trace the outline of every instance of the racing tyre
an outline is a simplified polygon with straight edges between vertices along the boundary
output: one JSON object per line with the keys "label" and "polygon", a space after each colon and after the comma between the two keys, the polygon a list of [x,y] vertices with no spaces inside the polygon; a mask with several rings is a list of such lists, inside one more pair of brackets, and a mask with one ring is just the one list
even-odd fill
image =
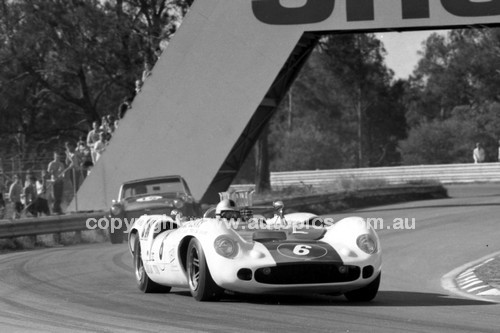
{"label": "racing tyre", "polygon": [[376,279],[366,286],[360,289],[359,289],[345,293],[345,297],[350,301],[355,302],[368,302],[374,299],[378,292],[379,287],[381,278],[381,274],[380,272]]}
{"label": "racing tyre", "polygon": [[141,249],[140,244],[139,237],[136,237],[134,244],[134,264],[135,274],[137,282],[139,289],[145,293],[166,293],[170,291],[171,287],[158,284],[151,280],[147,274],[141,256]]}
{"label": "racing tyre", "polygon": [[198,301],[211,301],[220,299],[223,291],[213,280],[209,271],[204,253],[200,243],[197,239],[193,238],[189,243],[187,257],[187,272],[190,291],[193,297]]}

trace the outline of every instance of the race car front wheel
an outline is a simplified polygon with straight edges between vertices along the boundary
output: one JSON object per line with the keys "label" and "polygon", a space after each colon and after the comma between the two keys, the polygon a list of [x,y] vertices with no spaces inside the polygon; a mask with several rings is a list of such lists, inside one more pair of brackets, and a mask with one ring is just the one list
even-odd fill
{"label": "race car front wheel", "polygon": [[190,292],[195,299],[199,301],[219,300],[223,292],[223,291],[213,280],[207,265],[204,253],[200,243],[197,239],[193,238],[189,243],[187,257],[187,270]]}
{"label": "race car front wheel", "polygon": [[139,289],[145,293],[166,293],[170,291],[171,287],[158,284],[151,280],[147,274],[141,256],[141,250],[139,237],[136,237],[134,243],[134,262],[135,274],[137,282]]}
{"label": "race car front wheel", "polygon": [[345,297],[350,301],[355,302],[366,302],[370,301],[374,299],[378,292],[379,287],[381,278],[381,273],[380,272],[378,276],[371,283],[364,287],[356,290],[345,293]]}

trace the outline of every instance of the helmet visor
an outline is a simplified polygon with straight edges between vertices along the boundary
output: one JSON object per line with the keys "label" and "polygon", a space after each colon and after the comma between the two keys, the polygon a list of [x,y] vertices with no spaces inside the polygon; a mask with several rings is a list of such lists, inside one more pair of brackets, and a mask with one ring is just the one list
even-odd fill
{"label": "helmet visor", "polygon": [[220,217],[224,219],[231,220],[231,219],[236,220],[240,218],[240,212],[238,211],[223,211],[220,213]]}

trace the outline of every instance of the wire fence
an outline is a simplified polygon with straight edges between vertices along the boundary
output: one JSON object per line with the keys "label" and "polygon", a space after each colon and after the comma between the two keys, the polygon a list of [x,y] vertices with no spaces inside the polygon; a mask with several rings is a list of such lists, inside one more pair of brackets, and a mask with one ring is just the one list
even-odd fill
{"label": "wire fence", "polygon": [[19,176],[21,180],[25,181],[28,175],[34,175],[40,177],[42,173],[42,171],[47,170],[47,167],[51,160],[51,159],[42,157],[21,159],[17,157],[7,158],[9,159],[0,158],[0,174],[4,179],[0,179],[0,181],[8,182],[13,180],[12,179],[14,175]]}

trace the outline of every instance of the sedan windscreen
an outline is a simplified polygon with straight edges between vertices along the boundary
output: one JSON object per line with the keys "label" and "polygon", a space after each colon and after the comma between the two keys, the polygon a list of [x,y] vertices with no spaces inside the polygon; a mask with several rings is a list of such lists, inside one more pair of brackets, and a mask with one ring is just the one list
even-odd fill
{"label": "sedan windscreen", "polygon": [[164,180],[154,180],[131,184],[124,184],[122,192],[122,198],[134,197],[135,196],[151,195],[165,193],[185,193],[185,189],[180,179],[166,179]]}

